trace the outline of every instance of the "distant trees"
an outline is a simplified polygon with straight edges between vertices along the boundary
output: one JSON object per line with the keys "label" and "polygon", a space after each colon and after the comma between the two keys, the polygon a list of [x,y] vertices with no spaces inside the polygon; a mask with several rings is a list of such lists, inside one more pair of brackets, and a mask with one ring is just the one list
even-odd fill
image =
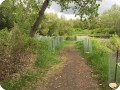
{"label": "distant trees", "polygon": [[47,36],[45,35],[52,36],[59,36],[68,35],[72,35],[73,33],[72,34],[73,30],[73,22],[69,20],[66,20],[64,16],[61,16],[61,18],[58,18],[57,14],[51,13],[47,14],[45,14],[41,23],[38,28],[38,32],[40,35],[44,35]]}
{"label": "distant trees", "polygon": [[[61,6],[62,10],[66,10],[70,8],[72,8],[74,10],[74,14],[75,13],[81,17],[82,18],[87,16],[88,17],[93,17],[99,15],[97,13],[99,5],[98,3],[97,5],[97,1],[99,0],[79,0],[81,1],[77,0],[44,0],[43,4],[42,5],[39,10],[38,17],[37,16],[36,20],[33,25],[31,29],[30,35],[33,36],[34,36],[35,32],[36,32],[38,27],[41,22],[43,16],[46,9],[50,3],[51,1],[55,1],[57,3]],[[72,3],[74,4],[70,6],[69,4],[71,4]]]}
{"label": "distant trees", "polygon": [[[92,17],[97,15],[97,11],[99,6],[99,4],[95,3],[98,1],[96,0],[79,0],[81,1],[77,0],[42,0],[44,1],[40,0],[6,0],[0,5],[0,9],[2,5],[3,8],[3,6],[7,8],[6,13],[8,10],[8,13],[6,14],[2,13],[5,11],[2,9],[1,10],[3,11],[0,11],[1,19],[0,24],[1,22],[1,29],[5,27],[11,28],[12,26],[13,28],[13,23],[17,23],[21,29],[22,30],[27,33],[31,35],[31,36],[35,36],[34,35],[38,29],[39,23],[40,25],[42,18],[43,20],[44,14],[44,13],[46,9],[50,4],[53,1],[57,3],[61,6],[62,10],[66,10],[70,8],[72,8],[73,9],[75,14],[80,16],[81,18],[86,16],[88,17]],[[51,29],[53,30],[54,29],[53,26],[55,24],[51,25]],[[60,31],[59,34],[63,35],[63,31]],[[49,30],[49,35],[50,35],[52,31]],[[41,34],[43,32],[42,30]],[[64,27],[67,28],[69,27]],[[31,32],[30,30],[31,28]],[[67,30],[66,32],[68,32]],[[70,5],[71,4],[73,5]],[[4,16],[5,15],[7,16]],[[13,17],[15,18],[12,18]],[[49,27],[50,29],[50,26]]]}
{"label": "distant trees", "polygon": [[83,27],[79,27],[83,29],[87,29],[92,31],[92,33],[97,34],[115,34],[115,33],[119,35],[120,37],[120,6],[116,5],[113,5],[110,10],[107,10],[102,13],[104,14],[97,16],[99,17],[95,17],[84,19],[84,21],[78,26],[82,26]]}
{"label": "distant trees", "polygon": [[102,27],[107,28],[108,28],[111,30],[108,32],[113,33],[118,33],[116,34],[120,35],[120,6],[116,5],[113,5],[111,9],[104,12],[100,19],[101,19]]}

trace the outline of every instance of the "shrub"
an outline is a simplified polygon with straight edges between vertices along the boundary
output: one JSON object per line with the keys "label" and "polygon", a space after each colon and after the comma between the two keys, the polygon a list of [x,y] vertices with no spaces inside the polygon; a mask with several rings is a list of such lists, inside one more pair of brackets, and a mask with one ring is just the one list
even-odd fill
{"label": "shrub", "polygon": [[29,46],[30,42],[31,44],[30,39],[27,35],[22,33],[19,28],[20,27],[15,26],[17,27],[15,27],[10,31],[12,32],[8,32],[7,29],[0,31],[0,66],[2,74],[1,72],[0,75],[1,78],[0,79],[3,79],[3,77],[7,77],[11,75],[13,73],[15,73],[19,71],[20,70],[21,70],[22,65],[23,61],[22,61],[21,57],[25,56],[26,53],[29,49],[28,50]]}

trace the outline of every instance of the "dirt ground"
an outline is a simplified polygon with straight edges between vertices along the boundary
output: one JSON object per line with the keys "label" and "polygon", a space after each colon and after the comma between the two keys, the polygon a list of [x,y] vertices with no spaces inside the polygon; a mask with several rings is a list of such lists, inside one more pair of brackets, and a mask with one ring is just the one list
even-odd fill
{"label": "dirt ground", "polygon": [[60,54],[61,57],[65,57],[66,59],[62,67],[62,68],[59,73],[54,74],[53,76],[49,78],[49,81],[47,85],[43,88],[42,89],[38,88],[37,90],[102,90],[98,84],[98,81],[93,77],[92,76],[92,70],[89,65],[88,65],[84,59],[84,58],[81,57],[79,53],[74,46],[75,45],[69,45],[69,46],[64,48]]}

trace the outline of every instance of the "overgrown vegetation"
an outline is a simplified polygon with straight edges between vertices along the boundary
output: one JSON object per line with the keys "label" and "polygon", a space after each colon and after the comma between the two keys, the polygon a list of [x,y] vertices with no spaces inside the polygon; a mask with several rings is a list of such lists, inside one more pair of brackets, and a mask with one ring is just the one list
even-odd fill
{"label": "overgrown vegetation", "polygon": [[[49,36],[66,36],[68,41],[69,40],[75,40],[77,35],[82,35],[99,36],[103,37],[106,36],[108,37],[115,33],[120,36],[119,24],[120,18],[120,10],[119,12],[120,7],[116,5],[113,5],[111,9],[106,11],[101,15],[98,16],[98,13],[97,13],[99,5],[96,0],[80,0],[82,1],[76,0],[44,0],[44,2],[40,0],[4,0],[4,1],[0,6],[0,80],[3,87],[7,90],[16,90],[27,89],[31,84],[31,90],[33,90],[34,85],[38,78],[41,79],[41,78],[50,67],[60,62],[57,55],[60,49],[63,45],[63,43],[60,43],[53,48],[52,49],[53,43],[51,46],[51,43],[53,39],[49,38],[43,39],[32,37],[36,35]],[[93,39],[92,44],[93,52],[89,53],[85,53],[84,50],[83,42],[81,41],[77,43],[77,48],[80,49],[81,53],[82,54],[86,57],[89,63],[96,69],[95,71],[96,75],[103,84],[102,84],[105,89],[107,88],[108,68],[108,57],[107,57],[110,51],[106,46],[99,42]],[[75,14],[80,16],[80,19],[72,20],[71,18],[70,20],[66,20],[64,16],[62,16],[58,18],[57,14],[49,13],[44,13],[47,7],[50,6],[52,1],[56,2],[60,5],[62,10],[70,9],[71,8],[73,9]],[[115,39],[120,37],[114,36],[111,40],[113,44],[112,48],[113,47],[117,47],[118,50],[118,48],[120,43],[119,39]],[[70,2],[74,2],[75,6],[70,6]],[[70,35],[74,37],[69,37]]]}
{"label": "overgrown vegetation", "polygon": [[[24,88],[24,87],[28,88],[27,85],[30,88],[34,87],[34,83],[43,76],[46,72],[46,70],[54,65],[60,63],[58,55],[59,50],[63,47],[63,42],[59,42],[57,46],[56,45],[54,50],[51,46],[51,43],[53,39],[45,38],[46,39],[42,38],[41,39],[37,38],[36,37],[32,38],[28,36],[25,33],[21,32],[18,26],[14,27],[11,32],[8,32],[8,29],[0,31],[0,69],[0,80],[2,81],[1,83],[4,89],[7,90],[20,90]],[[32,84],[33,82],[33,85],[30,84]]]}
{"label": "overgrown vegetation", "polygon": [[1,70],[2,70],[0,74],[2,80],[2,76],[7,76],[5,75],[9,76],[12,73],[16,73],[21,67],[23,63],[24,65],[23,57],[25,57],[27,53],[29,54],[31,50],[27,50],[30,49],[29,42],[30,44],[30,38],[26,35],[21,33],[21,32],[17,26],[14,28],[13,28],[11,32],[9,32],[6,30],[2,30],[0,33],[1,34],[0,37],[0,48],[1,46],[0,50],[1,48],[0,53],[0,61],[2,62],[1,65]]}
{"label": "overgrown vegetation", "polygon": [[108,90],[108,75],[109,69],[108,65],[109,67],[108,58],[109,54],[110,56],[111,50],[104,45],[104,44],[97,40],[92,40],[92,52],[88,53],[87,54],[84,50],[84,42],[82,41],[78,41],[76,44],[76,46],[82,55],[86,58],[88,62],[93,68],[95,72],[95,74],[94,72],[96,78],[100,81],[101,84],[102,82],[102,86],[104,90]]}
{"label": "overgrown vegetation", "polygon": [[120,28],[119,26],[120,22],[120,10],[119,12],[120,6],[115,4],[115,5],[112,6],[111,9],[105,11],[100,15],[99,15],[96,17],[87,18],[82,21],[83,20],[77,19],[72,21],[74,24],[74,31],[76,32],[73,32],[77,35],[86,35],[99,37],[108,38],[112,36],[112,34],[116,34],[115,33],[120,36],[120,32],[119,28]]}

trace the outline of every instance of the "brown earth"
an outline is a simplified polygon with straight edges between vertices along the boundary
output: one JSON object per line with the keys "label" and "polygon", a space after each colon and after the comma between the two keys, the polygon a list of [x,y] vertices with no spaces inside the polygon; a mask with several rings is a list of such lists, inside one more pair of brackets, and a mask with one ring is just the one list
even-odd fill
{"label": "brown earth", "polygon": [[[61,57],[66,57],[64,58],[60,58],[63,59],[64,63],[62,67],[60,68],[62,69],[58,71],[60,72],[55,74],[49,78],[49,82],[48,83],[45,87],[37,88],[37,90],[103,90],[99,87],[98,82],[93,76],[92,78],[92,70],[89,65],[88,65],[84,59],[84,58],[81,57],[79,53],[74,46],[75,45],[69,45],[68,47],[64,48],[60,54]],[[55,73],[56,71],[57,70],[53,71]],[[67,60],[64,60],[65,59]]]}

